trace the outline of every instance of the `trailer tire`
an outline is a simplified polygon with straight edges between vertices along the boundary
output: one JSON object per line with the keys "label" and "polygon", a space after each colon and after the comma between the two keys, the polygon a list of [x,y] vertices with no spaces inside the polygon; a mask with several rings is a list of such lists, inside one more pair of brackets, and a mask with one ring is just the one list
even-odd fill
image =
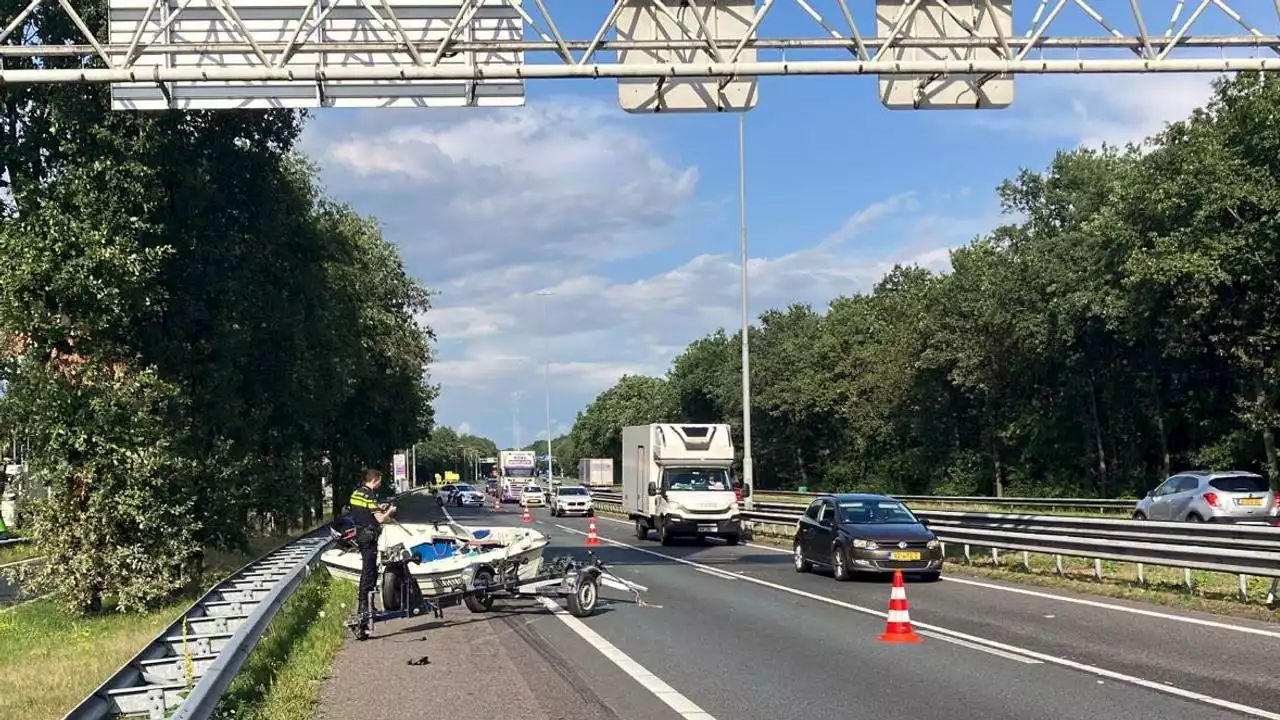
{"label": "trailer tire", "polygon": [[[486,613],[492,608],[494,598],[486,592],[482,591],[478,594],[468,593],[463,598],[466,608],[473,613]],[[474,581],[475,586],[484,587],[493,585],[493,572],[488,568],[478,568],[475,574]]]}
{"label": "trailer tire", "polygon": [[574,617],[583,618],[590,616],[594,611],[598,603],[598,593],[599,587],[597,579],[593,576],[582,577],[574,593],[567,597],[567,606],[569,611]]}
{"label": "trailer tire", "polygon": [[401,598],[403,586],[403,579],[400,572],[393,570],[384,570],[382,577],[381,590],[381,596],[382,606],[385,611],[392,612],[401,610]]}

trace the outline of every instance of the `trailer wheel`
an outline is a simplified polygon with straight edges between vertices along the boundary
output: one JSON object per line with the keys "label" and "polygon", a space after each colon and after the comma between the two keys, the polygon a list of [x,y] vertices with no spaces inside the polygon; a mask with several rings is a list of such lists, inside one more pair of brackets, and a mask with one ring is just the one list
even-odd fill
{"label": "trailer wheel", "polygon": [[401,601],[403,586],[403,579],[400,573],[394,570],[385,570],[382,577],[381,590],[381,597],[383,609],[389,612],[401,610]]}
{"label": "trailer wheel", "polygon": [[[464,605],[473,613],[486,613],[492,608],[494,597],[484,590],[480,590],[474,593],[464,595]],[[474,584],[479,587],[484,588],[493,584],[493,575],[491,570],[487,568],[481,568],[476,571],[474,578]]]}
{"label": "trailer wheel", "polygon": [[594,611],[598,602],[598,580],[593,576],[582,578],[574,593],[567,597],[567,604],[569,612],[575,617],[582,618],[590,616]]}

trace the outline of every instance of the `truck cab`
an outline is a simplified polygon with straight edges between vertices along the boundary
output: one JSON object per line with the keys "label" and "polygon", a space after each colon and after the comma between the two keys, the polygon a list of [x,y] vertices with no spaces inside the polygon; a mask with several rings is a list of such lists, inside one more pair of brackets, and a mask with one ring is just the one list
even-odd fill
{"label": "truck cab", "polygon": [[731,484],[730,469],[735,456],[728,424],[664,424],[623,428],[623,505],[635,525],[638,539],[647,539],[650,530],[655,530],[664,546],[681,537],[720,537],[729,545],[738,545],[741,540],[741,522],[737,496]]}

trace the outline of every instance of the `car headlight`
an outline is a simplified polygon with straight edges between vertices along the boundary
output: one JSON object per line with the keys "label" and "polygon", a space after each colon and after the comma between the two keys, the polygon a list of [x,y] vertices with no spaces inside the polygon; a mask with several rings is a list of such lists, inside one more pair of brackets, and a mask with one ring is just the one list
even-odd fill
{"label": "car headlight", "polygon": [[686,510],[680,503],[668,501],[667,504],[667,512],[674,514],[682,514],[686,513]]}
{"label": "car headlight", "polygon": [[936,549],[940,547],[940,542],[936,538],[928,541],[926,547],[931,550]]}
{"label": "car headlight", "polygon": [[879,548],[878,544],[873,541],[858,538],[852,540],[853,547],[860,549],[875,550]]}

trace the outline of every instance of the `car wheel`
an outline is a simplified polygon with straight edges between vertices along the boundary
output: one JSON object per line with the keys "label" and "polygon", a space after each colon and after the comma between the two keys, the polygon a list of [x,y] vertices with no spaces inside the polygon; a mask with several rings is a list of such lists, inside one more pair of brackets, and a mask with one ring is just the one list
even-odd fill
{"label": "car wheel", "polygon": [[658,530],[659,540],[662,545],[668,546],[673,544],[674,540],[669,531],[665,519],[660,518],[659,521]]}
{"label": "car wheel", "polygon": [[851,577],[851,572],[848,566],[848,561],[847,556],[844,550],[841,546],[835,545],[832,551],[832,562],[833,574],[836,580],[841,582],[848,581]]}
{"label": "car wheel", "polygon": [[1193,513],[1187,516],[1187,522],[1204,522],[1203,518],[1201,518],[1197,513]]}
{"label": "car wheel", "polygon": [[736,546],[740,544],[741,540],[740,536],[736,534],[728,535],[722,537],[726,545],[732,546]]}
{"label": "car wheel", "polygon": [[1141,511],[1133,512],[1132,519],[1135,521],[1143,521],[1147,520],[1147,516]]}
{"label": "car wheel", "polygon": [[800,542],[795,542],[793,546],[793,565],[796,572],[803,573],[810,571],[812,568],[812,564],[804,558]]}

